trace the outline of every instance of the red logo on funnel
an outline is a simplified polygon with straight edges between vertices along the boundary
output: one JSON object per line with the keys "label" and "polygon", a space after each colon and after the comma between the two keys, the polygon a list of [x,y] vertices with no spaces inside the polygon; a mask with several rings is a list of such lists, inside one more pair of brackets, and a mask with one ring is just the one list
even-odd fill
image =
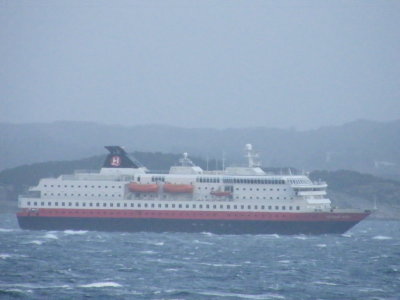
{"label": "red logo on funnel", "polygon": [[121,165],[121,158],[118,156],[113,156],[111,159],[111,163],[110,161],[111,166],[118,167]]}

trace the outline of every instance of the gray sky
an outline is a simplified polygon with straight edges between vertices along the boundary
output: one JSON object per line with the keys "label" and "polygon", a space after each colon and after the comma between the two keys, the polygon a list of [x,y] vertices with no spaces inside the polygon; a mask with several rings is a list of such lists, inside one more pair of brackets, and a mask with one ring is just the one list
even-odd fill
{"label": "gray sky", "polygon": [[357,119],[388,120],[400,119],[400,1],[319,1],[49,1],[24,1],[0,0],[0,122],[46,122],[58,120],[81,120],[124,125],[153,124],[164,124],[188,127],[235,127],[266,126],[305,129],[338,124]]}

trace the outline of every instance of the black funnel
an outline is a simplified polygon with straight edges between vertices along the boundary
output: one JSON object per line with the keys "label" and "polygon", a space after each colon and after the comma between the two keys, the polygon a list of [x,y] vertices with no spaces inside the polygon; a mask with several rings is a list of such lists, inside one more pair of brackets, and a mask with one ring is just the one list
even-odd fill
{"label": "black funnel", "polygon": [[105,146],[106,149],[110,152],[107,156],[103,165],[103,168],[139,168],[139,164],[133,162],[128,156],[126,152],[122,147],[118,146]]}

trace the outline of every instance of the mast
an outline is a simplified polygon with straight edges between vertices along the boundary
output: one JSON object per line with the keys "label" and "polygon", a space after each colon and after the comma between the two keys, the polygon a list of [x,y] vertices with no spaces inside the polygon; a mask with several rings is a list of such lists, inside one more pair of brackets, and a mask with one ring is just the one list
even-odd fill
{"label": "mast", "polygon": [[246,144],[246,150],[247,152],[245,156],[248,160],[248,166],[249,168],[260,167],[261,165],[260,161],[259,160],[259,155],[253,151],[252,144]]}

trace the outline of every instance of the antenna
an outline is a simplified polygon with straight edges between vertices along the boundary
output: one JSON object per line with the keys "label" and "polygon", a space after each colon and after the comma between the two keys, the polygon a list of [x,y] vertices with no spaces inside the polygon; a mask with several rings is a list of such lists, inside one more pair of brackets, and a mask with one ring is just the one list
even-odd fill
{"label": "antenna", "polygon": [[225,153],[223,150],[222,155],[222,170],[225,170]]}

